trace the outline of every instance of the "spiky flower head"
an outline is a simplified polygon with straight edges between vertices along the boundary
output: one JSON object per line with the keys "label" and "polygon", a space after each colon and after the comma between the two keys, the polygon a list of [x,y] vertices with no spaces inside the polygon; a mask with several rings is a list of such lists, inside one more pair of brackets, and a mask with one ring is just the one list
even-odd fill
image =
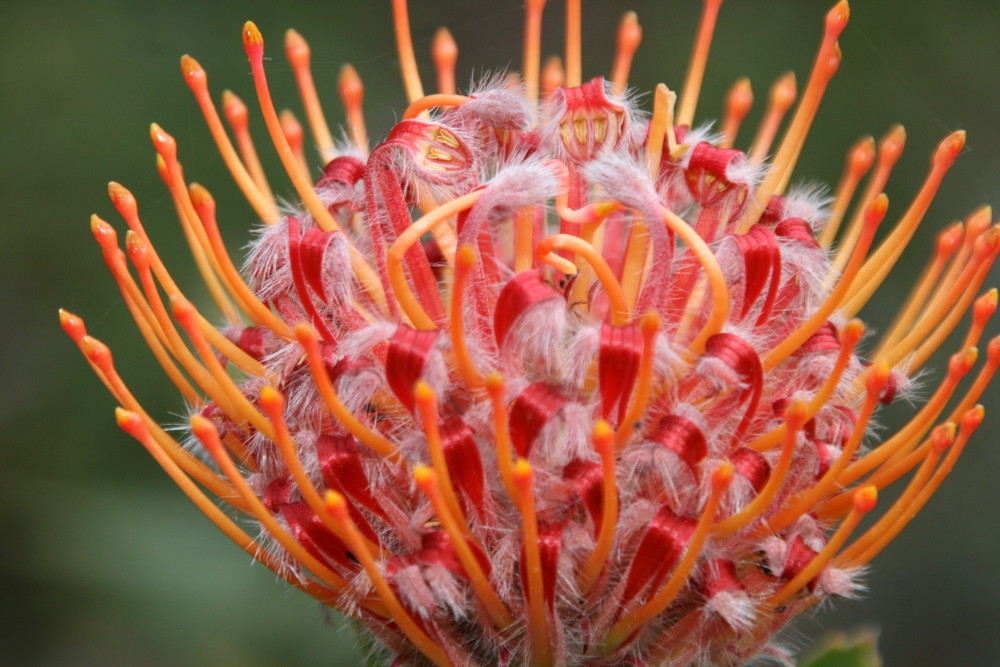
{"label": "spiky flower head", "polygon": [[[849,19],[846,1],[830,9],[815,65],[780,142],[771,144],[796,97],[794,77],[775,82],[763,122],[748,153],[731,147],[753,99],[747,80],[732,87],[720,133],[691,125],[720,0],[707,0],[682,96],[658,85],[647,113],[625,92],[629,68],[642,33],[634,13],[622,19],[612,79],[582,80],[578,0],[569,0],[566,63],[539,64],[541,0],[527,1],[524,74],[491,79],[462,96],[454,91],[455,42],[442,30],[432,43],[439,93],[424,96],[410,40],[405,0],[392,2],[408,107],[384,140],[370,150],[361,110],[363,87],[354,68],[343,68],[339,86],[347,117],[346,142],[336,145],[320,110],[303,37],[289,31],[285,45],[324,170],[315,181],[303,151],[303,129],[289,112],[277,114],[267,88],[262,34],[248,21],[243,37],[267,130],[302,203],[291,213],[279,210],[250,140],[246,105],[227,92],[221,108],[237,142],[232,146],[197,61],[185,55],[181,68],[234,179],[263,221],[241,272],[226,253],[208,190],[185,181],[173,138],[154,123],[151,134],[161,170],[200,271],[226,323],[218,329],[183,296],[150,242],[130,192],[112,182],[110,197],[129,227],[123,252],[112,227],[94,215],[93,233],[145,340],[189,405],[191,439],[177,441],[150,418],[119,376],[107,347],[86,332],[82,319],[63,310],[61,322],[120,405],[118,419],[213,522],[241,547],[295,587],[358,620],[383,643],[391,664],[480,665],[738,665],[770,650],[769,641],[795,615],[829,596],[855,596],[864,566],[901,530],[942,482],[985,412],[976,402],[1000,362],[1000,339],[993,339],[975,380],[958,392],[959,383],[976,365],[979,338],[998,301],[995,289],[975,298],[1000,247],[986,207],[940,233],[932,261],[890,330],[861,357],[862,323],[854,317],[898,260],[965,140],[961,132],[947,136],[934,151],[927,179],[876,248],[872,240],[889,207],[882,190],[906,140],[901,127],[853,145],[831,206],[787,188],[824,91],[841,60],[837,38]],[[884,438],[864,440],[876,408],[901,393],[971,309],[971,327],[938,386],[905,426]],[[860,537],[852,534],[881,489],[909,475],[899,496]]]}

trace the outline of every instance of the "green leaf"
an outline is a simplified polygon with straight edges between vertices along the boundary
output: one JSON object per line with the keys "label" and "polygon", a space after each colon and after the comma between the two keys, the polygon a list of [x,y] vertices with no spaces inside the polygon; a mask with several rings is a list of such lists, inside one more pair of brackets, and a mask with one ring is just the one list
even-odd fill
{"label": "green leaf", "polygon": [[871,630],[858,630],[849,634],[837,633],[829,635],[820,642],[820,646],[815,650],[801,663],[799,667],[881,667],[883,663],[877,648],[877,634]]}

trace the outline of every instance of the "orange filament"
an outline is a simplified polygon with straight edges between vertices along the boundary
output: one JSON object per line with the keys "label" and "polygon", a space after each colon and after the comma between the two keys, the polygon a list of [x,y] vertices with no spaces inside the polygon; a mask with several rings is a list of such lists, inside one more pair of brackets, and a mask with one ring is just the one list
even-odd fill
{"label": "orange filament", "polygon": [[763,366],[766,371],[772,369],[790,356],[827,321],[828,317],[835,311],[848,292],[861,268],[878,226],[884,218],[888,204],[888,198],[882,193],[872,202],[865,214],[865,225],[862,235],[852,253],[851,260],[833,291],[806,321],[801,324],[764,358]]}
{"label": "orange filament", "polygon": [[765,485],[757,495],[743,510],[713,525],[712,532],[721,535],[729,535],[743,528],[760,515],[768,508],[785,481],[798,441],[799,432],[810,417],[807,404],[803,401],[795,400],[785,412],[785,427],[784,444],[779,458],[772,470]]}
{"label": "orange filament", "polygon": [[638,377],[628,410],[617,431],[614,440],[615,450],[620,451],[636,431],[637,424],[646,409],[651,392],[656,340],[660,330],[661,323],[659,314],[654,311],[649,311],[641,318],[640,325],[643,341]]}
{"label": "orange filament", "polygon": [[835,193],[834,202],[825,227],[817,240],[823,248],[827,248],[833,243],[840,225],[862,177],[871,168],[875,158],[875,141],[870,135],[861,139],[849,150],[843,175]]}
{"label": "orange filament", "polygon": [[279,120],[283,134],[290,147],[303,174],[308,176],[309,172],[309,168],[304,151],[304,130],[292,111],[285,109],[279,113]]}
{"label": "orange filament", "polygon": [[391,245],[387,253],[386,262],[389,281],[394,295],[401,308],[415,328],[425,330],[436,329],[437,325],[433,322],[409,287],[403,267],[403,260],[410,247],[419,241],[422,236],[443,221],[456,214],[473,206],[482,194],[483,190],[476,190],[444,204],[426,214],[406,228]]}
{"label": "orange filament", "polygon": [[992,213],[991,207],[987,205],[981,207],[969,215],[965,220],[964,228],[965,234],[960,247],[958,253],[941,282],[942,286],[950,286],[965,267],[967,261],[974,253],[978,238],[988,230],[991,225]]}
{"label": "orange filament", "polygon": [[392,588],[386,580],[374,558],[364,547],[363,537],[351,518],[348,511],[347,502],[343,495],[333,490],[328,490],[323,498],[328,512],[342,527],[344,534],[349,538],[347,543],[353,553],[361,563],[380,599],[385,606],[388,614],[413,645],[439,667],[450,667],[452,663],[442,648],[429,637],[416,623],[402,605]]}
{"label": "orange filament", "polygon": [[420,80],[420,74],[417,70],[417,59],[413,52],[413,39],[410,35],[410,17],[406,5],[406,0],[392,0],[392,21],[396,31],[396,52],[399,57],[399,67],[403,75],[403,88],[406,92],[406,98],[411,104],[424,96],[424,87]]}
{"label": "orange filament", "polygon": [[[263,38],[257,26],[251,21],[247,21],[243,29],[243,37],[244,47],[252,70],[259,103],[273,144],[286,171],[304,205],[319,226],[326,231],[343,231],[332,215],[319,198],[311,184],[298,166],[295,156],[284,135],[271,98],[263,64]],[[385,296],[378,278],[363,256],[352,243],[350,247],[352,268],[360,283],[378,304],[385,306]],[[397,0],[394,5],[400,4]]]}
{"label": "orange filament", "polygon": [[554,55],[547,58],[541,73],[541,79],[542,93],[543,97],[547,99],[556,89],[565,85],[565,75],[562,63],[562,59],[558,56]]}
{"label": "orange filament", "polygon": [[502,481],[510,499],[516,504],[518,503],[518,491],[514,479],[513,449],[509,432],[507,408],[505,397],[505,383],[503,378],[498,372],[492,372],[485,378],[485,385],[490,397],[493,408],[493,425],[495,437],[497,463]]}
{"label": "orange filament", "polygon": [[223,95],[223,110],[235,134],[243,156],[242,163],[226,133],[207,87],[207,76],[204,70],[194,58],[186,55],[181,58],[181,68],[186,82],[194,94],[214,140],[232,177],[261,220],[268,224],[275,224],[280,218],[272,193],[258,159],[249,134],[246,106],[228,90]]}
{"label": "orange filament", "polygon": [[189,187],[190,198],[208,238],[212,250],[237,299],[244,307],[244,311],[256,325],[267,327],[278,336],[286,340],[290,340],[294,337],[291,329],[265,305],[260,301],[244,281],[238,270],[233,264],[220,235],[215,214],[215,203],[210,193],[203,186],[193,183]]}
{"label": "orange filament", "polygon": [[[221,271],[214,255],[211,251],[203,230],[195,223],[197,216],[188,197],[180,164],[176,158],[176,144],[173,138],[154,122],[150,129],[154,146],[159,156],[158,164],[162,166],[161,174],[171,194],[183,230],[202,278],[212,297],[223,316],[231,323],[239,323],[239,314],[223,288],[224,279],[220,282]],[[230,288],[225,284],[225,291]]]}
{"label": "orange filament", "polygon": [[878,144],[877,159],[875,170],[869,177],[855,213],[852,217],[847,230],[840,242],[838,251],[834,258],[830,274],[837,274],[841,272],[847,261],[861,231],[864,210],[879,192],[883,192],[888,179],[905,146],[906,138],[905,128],[897,124],[884,135]]}
{"label": "orange filament", "polygon": [[398,449],[387,439],[368,428],[344,406],[336,392],[321,355],[316,331],[309,324],[298,324],[293,331],[303,348],[317,389],[331,414],[359,441],[383,457],[393,462],[399,462],[401,458]]}
{"label": "orange filament", "polygon": [[[247,172],[269,208],[269,215],[261,217],[265,224],[276,224],[281,218],[274,196],[266,177],[249,130],[248,109],[241,99],[227,88],[222,95],[222,110],[227,122],[235,135],[237,149]],[[250,199],[246,192],[249,186],[242,184],[243,175],[233,177],[244,192],[244,196]],[[217,142],[221,142],[224,136],[227,142],[228,138],[223,131]]]}
{"label": "orange filament", "polygon": [[908,423],[880,446],[849,466],[837,479],[842,486],[847,486],[873,470],[898,452],[904,452],[913,444],[923,436],[951,398],[958,383],[974,364],[978,355],[977,348],[968,348],[962,352],[952,356],[949,363],[947,376],[932,396]]}
{"label": "orange filament", "polygon": [[[712,251],[698,233],[681,218],[664,206],[661,208],[664,218],[664,223],[688,245],[689,249],[703,269],[712,292],[712,303],[711,314],[694,340],[687,346],[690,356],[697,357],[704,351],[706,341],[712,336],[721,332],[729,313],[730,302],[728,289],[725,277]],[[700,307],[701,301],[696,304],[689,301],[687,308]]]}
{"label": "orange filament", "polygon": [[871,544],[865,551],[855,558],[855,562],[862,564],[870,562],[902,531],[936,491],[953,468],[973,432],[982,423],[985,413],[983,405],[977,405],[964,415],[958,437],[928,483],[921,488],[919,494],[910,502],[904,505],[896,501],[900,509],[895,511],[895,521],[890,529]]}
{"label": "orange filament", "polygon": [[[837,560],[848,566],[863,565],[875,557],[888,543],[893,540],[919,511],[949,473],[972,433],[980,424],[984,415],[983,406],[977,406],[965,414],[957,440],[955,436],[955,424],[950,422],[935,429],[932,445],[922,465],[899,498],[885,515],[841,555]],[[932,477],[931,472],[947,450],[947,455]]]}
{"label": "orange filament", "polygon": [[421,418],[422,427],[425,434],[428,452],[433,467],[440,481],[440,489],[446,505],[453,518],[462,525],[463,532],[471,536],[471,530],[468,525],[453,485],[445,456],[439,428],[437,404],[437,395],[425,380],[418,380],[415,384],[413,391],[413,398]]}
{"label": "orange filament", "polygon": [[223,447],[215,424],[206,418],[196,414],[190,418],[191,431],[202,444],[232,485],[251,513],[262,525],[274,540],[283,547],[289,556],[303,565],[324,584],[337,591],[346,590],[346,582],[342,577],[312,555],[283,529],[281,525],[264,506],[243,477]]}
{"label": "orange filament", "polygon": [[334,144],[317,92],[310,67],[311,51],[307,41],[296,31],[291,29],[286,32],[285,41],[285,49],[286,57],[292,68],[306,115],[322,164],[327,164],[335,157]]}
{"label": "orange filament", "polygon": [[826,88],[840,64],[840,51],[837,45],[837,38],[847,24],[849,13],[847,0],[841,0],[827,13],[823,38],[808,82],[800,103],[791,121],[768,173],[737,225],[738,232],[744,233],[757,221],[773,195],[782,194],[790,178]]}
{"label": "orange filament", "polygon": [[573,263],[553,253],[554,249],[563,249],[572,251],[587,261],[597,276],[611,304],[611,323],[616,326],[623,326],[631,320],[631,313],[621,287],[607,262],[599,252],[590,244],[578,237],[567,234],[553,234],[540,241],[535,249],[535,256],[542,262],[570,275],[576,274],[578,269]]}
{"label": "orange filament", "polygon": [[690,127],[693,121],[707,62],[708,56],[718,14],[723,0],[703,0],[703,10],[695,43],[685,79],[677,120],[677,124]]}
{"label": "orange filament", "polygon": [[648,228],[637,218],[633,218],[630,226],[629,237],[626,248],[625,259],[623,263],[621,286],[630,309],[636,306],[644,275],[644,269],[647,259],[649,232]]}
{"label": "orange filament", "polygon": [[464,319],[463,298],[469,274],[476,261],[475,249],[469,245],[463,245],[457,250],[450,308],[450,337],[457,366],[469,389],[474,391],[484,386],[484,379],[476,368],[468,349],[464,329]]}
{"label": "orange filament", "polygon": [[962,345],[965,348],[978,345],[980,339],[987,323],[989,319],[996,311],[1000,294],[996,288],[991,288],[990,290],[978,298],[973,307],[973,321],[969,331]]}
{"label": "orange filament", "polygon": [[349,135],[355,146],[362,151],[366,150],[368,140],[362,108],[364,93],[363,82],[354,67],[349,64],[344,64],[341,68],[338,80],[338,91],[345,109],[347,127]]}
{"label": "orange filament", "polygon": [[421,113],[432,108],[448,106],[452,107],[459,106],[469,101],[470,98],[462,95],[438,93],[422,97],[410,104],[403,114],[403,120],[409,120],[417,118]]}
{"label": "orange filament", "polygon": [[[141,310],[147,320],[157,322],[158,332],[165,336],[164,343],[185,370],[202,390],[219,403],[221,409],[237,413],[225,396],[220,396],[214,380],[191,354],[170,322],[151,277],[148,267],[143,261],[146,254],[134,250],[136,243],[130,243],[130,252],[145,288],[151,291],[150,297],[151,301],[147,302],[125,266],[123,255],[109,236],[115,234],[110,226],[95,216],[92,220],[92,229],[102,246],[107,264],[122,293]],[[125,405],[129,409],[135,411],[133,406]]]}
{"label": "orange filament", "polygon": [[856,287],[851,293],[844,309],[848,315],[853,315],[862,307],[888,274],[905,248],[930,205],[944,175],[952,164],[964,145],[965,135],[964,131],[958,131],[948,136],[939,145],[932,162],[932,168],[916,197],[891,233],[871,256],[859,272]]}
{"label": "orange filament", "polygon": [[452,514],[441,492],[438,474],[431,467],[424,465],[417,465],[412,472],[416,485],[429,499],[441,523],[449,537],[456,554],[477,596],[498,628],[504,629],[513,624],[514,620],[510,612],[501,600],[492,586],[478,559],[467,542],[468,527],[460,524],[465,523]]}
{"label": "orange filament", "polygon": [[[333,520],[317,490],[303,468],[298,454],[297,447],[290,434],[284,419],[285,399],[281,392],[267,384],[261,390],[259,396],[259,404],[273,424],[276,437],[274,441],[302,497],[319,518],[324,526],[344,542],[349,540],[340,524]],[[380,547],[362,536],[363,546],[369,554],[374,555],[380,553]]]}
{"label": "orange filament", "polygon": [[523,74],[526,97],[530,103],[537,102],[539,97],[539,82],[541,59],[541,34],[542,12],[547,0],[526,0],[525,7],[524,49],[523,62]]}
{"label": "orange filament", "polygon": [[831,560],[857,526],[863,516],[873,509],[877,501],[878,489],[874,486],[866,486],[854,492],[853,497],[853,508],[847,517],[838,527],[825,546],[796,576],[777,591],[766,601],[765,606],[777,609],[814,579]]}
{"label": "orange filament", "polygon": [[584,565],[578,577],[578,589],[582,597],[586,595],[596,582],[602,571],[613,546],[618,519],[618,492],[616,480],[614,449],[614,432],[606,421],[600,420],[594,425],[592,438],[594,445],[601,458],[603,476],[603,502],[602,517],[597,539],[593,550]]}
{"label": "orange filament", "polygon": [[925,305],[948,261],[954,254],[961,243],[963,227],[961,222],[954,224],[943,230],[937,236],[934,255],[929,266],[925,269],[919,282],[909,296],[906,305],[899,313],[888,334],[883,337],[878,348],[872,356],[880,359],[886,351],[897,343],[907,332],[915,319]]}
{"label": "orange filament", "polygon": [[605,639],[604,650],[610,652],[616,649],[637,630],[667,609],[687,582],[688,578],[702,551],[708,538],[718,524],[713,524],[722,496],[731,483],[734,475],[734,466],[727,461],[720,464],[712,473],[710,495],[703,508],[685,551],[684,555],[667,582],[647,603],[630,612],[610,629]]}
{"label": "orange filament", "polygon": [[250,423],[267,438],[273,441],[275,437],[272,425],[246,397],[230,377],[215,355],[196,323],[195,310],[192,304],[181,296],[170,300],[174,317],[187,334],[202,360],[205,367],[214,379],[218,387],[236,409],[238,417]]}
{"label": "orange filament", "polygon": [[182,491],[217,528],[257,561],[263,564],[286,582],[326,604],[333,605],[343,589],[325,589],[309,579],[299,579],[288,574],[285,568],[278,567],[265,549],[238,526],[198,488],[170,456],[166,455],[151,434],[142,418],[136,413],[118,407],[115,412],[118,425],[131,436],[141,443],[149,453]]}
{"label": "orange filament", "polygon": [[545,607],[543,574],[540,551],[538,530],[533,489],[533,468],[527,460],[521,458],[514,464],[513,479],[518,491],[518,508],[522,517],[524,564],[528,589],[525,593],[528,600],[528,629],[530,637],[533,667],[550,667],[553,663],[549,638],[548,622]]}
{"label": "orange filament", "polygon": [[[932,335],[915,350],[910,360],[910,373],[914,372],[923,366],[944,342],[967,312],[970,302],[990,272],[993,259],[996,255],[994,251],[989,262],[985,263],[976,274],[972,282],[964,291],[961,298],[953,307],[946,318],[937,325]],[[996,287],[976,299],[976,306],[982,305],[981,309],[974,307],[973,323],[963,344],[967,347],[976,345],[990,317],[996,309]]]}
{"label": "orange filament", "polygon": [[[976,292],[984,281],[1000,248],[1000,229],[979,239],[974,260],[968,263],[963,271],[947,290],[939,290],[932,298],[925,311],[911,330],[890,349],[885,351],[884,357],[891,365],[897,363],[911,351],[924,341],[919,350],[926,353],[929,344],[931,353],[936,349],[966,311]],[[927,357],[922,355],[921,362]]]}
{"label": "orange filament", "polygon": [[776,80],[769,91],[769,103],[763,119],[753,140],[747,160],[752,164],[758,164],[766,158],[783,119],[785,115],[794,103],[797,96],[796,78],[793,72],[787,72]]}
{"label": "orange filament", "polygon": [[654,94],[653,111],[649,126],[649,133],[646,149],[646,166],[651,178],[655,180],[659,172],[664,139],[668,131],[672,132],[673,124],[672,112],[676,99],[676,94],[661,83],[657,85]]}
{"label": "orange filament", "polygon": [[718,144],[718,148],[729,149],[733,146],[741,124],[752,107],[753,99],[751,84],[748,78],[744,77],[737,80],[729,90],[725,100],[725,111],[721,127],[722,136]]}
{"label": "orange filament", "polygon": [[162,450],[188,474],[218,497],[223,498],[239,509],[244,509],[244,504],[237,499],[229,500],[236,494],[230,486],[203,463],[184,449],[157,424],[143,409],[118,374],[113,362],[110,349],[100,341],[88,335],[84,335],[76,341],[79,348],[93,368],[97,370],[98,377],[116,400],[128,410],[139,415]]}
{"label": "orange filament", "polygon": [[[851,360],[854,348],[864,333],[863,323],[859,320],[853,319],[844,326],[840,333],[840,339],[841,347],[833,368],[826,379],[807,406],[807,420],[815,416],[831,397]],[[747,446],[758,451],[766,451],[777,445],[785,437],[787,425],[783,424],[777,428],[757,438]]]}
{"label": "orange filament", "polygon": [[456,94],[455,68],[458,56],[458,50],[456,42],[447,28],[442,27],[436,33],[432,43],[431,55],[436,71],[438,92],[444,94]]}
{"label": "orange filament", "polygon": [[514,272],[518,273],[528,270],[532,267],[534,243],[533,234],[535,211],[534,207],[524,207],[518,211],[515,230],[515,249]]}
{"label": "orange filament", "polygon": [[[134,263],[138,259],[145,264],[147,271],[151,267],[168,296],[172,298],[181,294],[179,289],[155,251],[139,219],[135,198],[128,190],[113,181],[108,187],[112,201],[131,229],[126,235],[126,244]],[[266,378],[271,382],[274,374],[258,361],[250,356],[227,338],[207,320],[199,314],[198,324],[204,336],[236,366],[249,375]],[[123,288],[130,290],[130,295],[141,309],[145,301],[123,265],[116,279]],[[98,217],[93,215],[91,225],[96,237],[110,235],[107,243],[116,244],[113,229]],[[151,322],[155,319],[158,334],[165,333],[160,321],[147,315]],[[173,350],[174,343],[166,339],[160,338],[167,348]],[[143,287],[157,291],[151,279]],[[142,268],[136,265],[141,273]]]}
{"label": "orange filament", "polygon": [[[905,504],[923,485],[938,460],[940,453],[953,441],[955,434],[955,422],[949,421],[932,430],[930,437],[909,453],[895,462],[892,458],[865,480],[865,484],[871,484],[881,488],[888,487],[920,464],[921,467],[911,482],[914,490],[909,496],[901,497]],[[843,515],[846,505],[844,498],[846,490],[820,507],[822,518]]]}
{"label": "orange filament", "polygon": [[571,88],[580,86],[582,82],[582,52],[581,35],[582,29],[581,0],[566,0],[566,49],[565,53],[566,65],[566,86]]}
{"label": "orange filament", "polygon": [[[866,396],[865,401],[848,440],[844,445],[836,461],[812,487],[801,492],[791,499],[781,511],[767,523],[767,531],[778,534],[797,520],[800,516],[813,507],[836,487],[838,477],[851,461],[860,444],[872,415],[878,403],[889,376],[889,367],[885,364],[879,364],[866,380]],[[885,485],[875,485],[880,488]]]}
{"label": "orange filament", "polygon": [[[892,483],[919,463],[925,456],[928,448],[933,447],[933,437],[905,455],[906,447],[901,448],[880,466],[866,481],[883,488]],[[981,369],[972,385],[967,390],[961,401],[952,411],[948,418],[948,422],[957,422],[978,400],[995,373],[1000,362],[1000,336],[990,341],[987,348],[988,352],[987,362]],[[839,496],[829,500],[821,509],[825,515],[836,516],[843,508],[843,499]]]}
{"label": "orange filament", "polygon": [[635,54],[642,40],[642,29],[638,21],[637,14],[633,11],[628,11],[623,16],[619,24],[617,35],[616,50],[610,78],[612,85],[612,93],[619,96],[624,92],[627,86],[631,65]]}
{"label": "orange filament", "polygon": [[[127,307],[148,346],[167,375],[191,406],[198,407],[204,403],[200,394],[188,381],[170,358],[172,351],[160,326],[148,305],[142,297],[124,266],[124,260],[116,246],[116,251],[105,255],[111,269],[113,275],[119,286]],[[65,330],[71,322],[79,321],[79,327],[83,326],[82,320],[60,308],[60,319]],[[84,330],[78,337],[86,335]],[[123,282],[127,282],[129,286],[123,286]]]}

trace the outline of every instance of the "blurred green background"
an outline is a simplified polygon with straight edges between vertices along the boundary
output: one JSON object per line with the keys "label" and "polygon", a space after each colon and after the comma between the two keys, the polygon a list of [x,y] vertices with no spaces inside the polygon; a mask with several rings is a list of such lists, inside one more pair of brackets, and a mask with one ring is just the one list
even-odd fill
{"label": "blurred green background", "polygon": [[[227,86],[251,103],[253,86],[239,40],[242,21],[253,17],[267,40],[273,91],[279,104],[298,108],[280,44],[284,29],[294,26],[310,40],[319,90],[335,123],[341,119],[335,85],[340,63],[353,62],[366,82],[369,134],[381,137],[404,106],[388,16],[389,2],[169,2],[14,2],[1,11],[0,199],[6,212],[0,254],[2,326],[0,428],[0,663],[15,665],[203,665],[356,664],[350,634],[306,596],[288,590],[210,526],[137,445],[114,426],[112,402],[57,325],[56,310],[60,305],[85,317],[91,332],[109,343],[124,374],[151,413],[174,424],[182,404],[145,351],[88,231],[91,211],[120,224],[103,193],[107,180],[117,179],[136,193],[147,228],[189,294],[200,295],[169,201],[155,171],[147,124],[156,120],[177,138],[188,178],[206,184],[218,199],[223,232],[234,251],[246,242],[253,216],[229,179],[179,73],[178,57],[191,52],[207,70],[215,95]],[[847,147],[862,134],[880,135],[896,120],[908,128],[908,147],[890,183],[890,218],[915,192],[935,143],[951,129],[968,129],[968,147],[948,176],[913,248],[864,315],[875,329],[884,325],[925,261],[934,230],[991,199],[1000,205],[1000,9],[995,2],[914,0],[899,2],[857,2],[841,42],[845,60],[827,96],[796,172],[801,179],[836,182]],[[837,603],[835,611],[800,620],[784,641],[806,647],[825,627],[877,626],[887,665],[994,665],[1000,661],[999,466],[994,408],[951,479],[907,531],[876,561],[869,600]],[[737,76],[750,75],[759,102],[747,125],[757,121],[772,79],[790,68],[805,82],[829,0],[731,0],[723,6],[699,112],[700,119],[717,116],[723,92]],[[693,0],[591,1],[584,3],[586,73],[604,73],[610,62],[615,26],[622,10],[637,9],[646,33],[631,83],[645,91],[661,81],[680,86],[700,4]],[[448,24],[460,45],[460,80],[520,62],[519,3],[412,0],[411,19],[426,82],[431,79],[426,49],[436,27]],[[545,52],[560,50],[561,3],[549,1]],[[291,193],[268,149],[262,148],[278,192]],[[984,402],[1000,406],[995,389]]]}

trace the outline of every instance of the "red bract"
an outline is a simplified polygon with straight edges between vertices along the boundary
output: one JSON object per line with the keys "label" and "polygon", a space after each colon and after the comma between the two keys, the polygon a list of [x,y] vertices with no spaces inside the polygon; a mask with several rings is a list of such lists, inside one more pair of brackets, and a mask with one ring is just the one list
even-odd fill
{"label": "red bract", "polygon": [[[313,184],[298,123],[277,115],[268,93],[262,36],[253,22],[244,26],[244,40],[268,133],[302,202],[294,216],[279,212],[249,138],[246,106],[229,94],[223,104],[237,143],[232,146],[209,94],[205,71],[187,55],[181,66],[233,177],[263,222],[241,274],[225,250],[208,190],[185,183],[174,140],[156,124],[151,131],[159,166],[207,286],[226,323],[218,330],[183,296],[149,241],[130,192],[112,183],[111,199],[129,226],[124,253],[113,228],[95,216],[91,228],[146,342],[189,405],[191,432],[209,458],[193,455],[147,415],[119,375],[107,347],[87,334],[82,319],[62,311],[62,324],[121,406],[117,419],[222,531],[293,586],[357,619],[382,642],[390,665],[741,665],[763,651],[789,619],[827,597],[855,595],[864,566],[903,528],[941,483],[984,414],[976,402],[1000,362],[1000,338],[989,342],[985,362],[965,389],[959,384],[976,366],[979,339],[998,302],[995,289],[973,302],[1000,248],[1000,232],[984,208],[941,235],[933,262],[881,342],[859,352],[864,326],[854,318],[896,263],[965,140],[959,131],[940,142],[922,188],[875,249],[872,242],[889,204],[881,191],[903,147],[902,130],[857,142],[829,210],[787,185],[824,91],[841,60],[836,38],[848,20],[846,1],[830,10],[816,64],[770,164],[762,163],[795,96],[794,80],[780,79],[750,151],[731,147],[752,99],[745,79],[732,92],[721,136],[692,123],[719,0],[708,0],[682,97],[660,85],[648,114],[622,93],[641,33],[634,13],[624,17],[612,81],[580,78],[579,0],[571,0],[566,71],[538,66],[541,0],[528,2],[523,79],[497,79],[463,97],[453,90],[456,46],[445,31],[434,42],[441,92],[424,96],[410,42],[405,1],[393,2],[409,107],[383,142],[369,151],[361,113],[362,85],[353,67],[340,80],[351,142],[334,146],[319,107],[303,37],[289,32],[287,50],[324,168]],[[970,309],[973,322],[939,386],[905,426],[866,449],[864,439],[876,408],[902,392]],[[901,496],[860,537],[852,534],[882,488],[910,475]],[[855,189],[873,163],[876,169],[861,195]]]}

